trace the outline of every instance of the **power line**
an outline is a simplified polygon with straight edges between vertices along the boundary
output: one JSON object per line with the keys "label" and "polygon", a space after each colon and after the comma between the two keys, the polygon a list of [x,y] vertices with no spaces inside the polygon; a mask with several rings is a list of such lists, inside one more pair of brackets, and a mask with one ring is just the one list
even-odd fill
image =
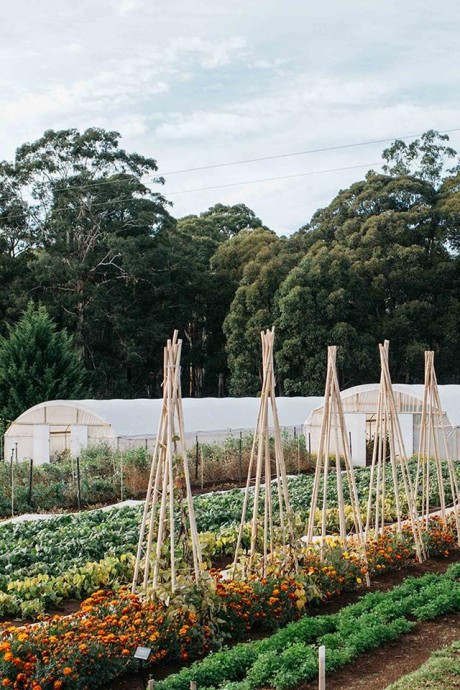
{"label": "power line", "polygon": [[242,185],[247,185],[257,183],[273,181],[301,177],[310,176],[320,174],[351,170],[373,166],[381,165],[381,161],[377,163],[372,163],[336,168],[306,172],[267,178],[261,178],[254,180],[250,180],[219,185],[209,186],[178,191],[169,192],[165,192],[165,196],[177,195],[192,192],[197,192],[224,188]]}
{"label": "power line", "polygon": [[[162,176],[178,174],[232,166],[256,162],[260,162],[265,161],[318,153],[334,151],[363,146],[393,142],[397,139],[400,140],[415,138],[422,135],[423,133],[395,137],[371,140],[366,141],[321,148],[299,151],[288,153],[255,158],[238,160],[231,162],[220,163],[177,170],[163,173]],[[441,130],[440,134],[459,132],[460,128]]]}
{"label": "power line", "polygon": [[[387,143],[392,142],[396,139],[403,140],[418,137],[424,133],[408,135],[396,137],[371,140],[366,141],[294,152],[249,159],[244,159],[237,161],[220,163],[173,171],[161,174],[159,177],[147,178],[145,182],[163,183],[165,176],[189,172],[193,172],[245,164],[255,162],[261,162],[317,153],[335,151],[381,143]],[[53,189],[53,193],[89,189],[97,187],[119,183],[123,181],[120,177],[97,181],[82,185],[77,185],[69,187],[57,187]],[[439,130],[440,134],[459,132],[460,128],[451,128],[453,129]],[[185,190],[182,192],[172,192],[169,194],[181,194],[192,190]],[[142,180],[127,180],[130,182],[139,182],[143,185]],[[218,187],[209,187],[209,189],[220,188]],[[128,173],[117,173],[122,174],[130,175]]]}
{"label": "power line", "polygon": [[[376,162],[336,168],[326,169],[273,177],[229,183],[221,185],[216,185],[170,192],[165,192],[164,197],[194,192],[226,188],[236,186],[253,184],[293,178],[311,176],[322,174],[366,168],[381,165],[381,162]],[[89,210],[97,208],[116,204],[117,200],[113,199],[105,202],[95,202],[90,205]],[[25,217],[22,215],[7,216],[8,221]],[[54,213],[59,213],[59,209],[54,209]],[[129,199],[132,201],[137,199]]]}

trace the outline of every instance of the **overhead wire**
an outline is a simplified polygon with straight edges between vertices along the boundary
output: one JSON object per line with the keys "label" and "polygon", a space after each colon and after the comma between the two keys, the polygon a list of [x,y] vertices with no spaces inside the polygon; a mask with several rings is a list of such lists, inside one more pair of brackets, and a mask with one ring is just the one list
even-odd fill
{"label": "overhead wire", "polygon": [[196,192],[219,189],[236,186],[267,182],[315,175],[327,173],[347,171],[377,165],[381,165],[381,162],[377,162],[343,167],[312,171],[272,177],[256,179],[210,186],[183,190],[179,191],[165,192],[165,196],[177,195],[192,192]]}
{"label": "overhead wire", "polygon": [[[414,138],[422,135],[423,133],[377,139],[338,145],[298,151],[255,158],[243,159],[235,161],[219,163],[175,170],[160,174],[158,177],[148,178],[144,182],[162,183],[166,176],[191,172],[201,171],[265,161],[282,159],[292,157],[343,150],[353,148],[377,144],[388,143],[397,140],[402,140]],[[77,185],[70,187],[57,187],[53,189],[53,193],[77,190],[92,189],[90,188],[120,183],[120,177],[110,179],[106,179],[81,185]],[[456,132],[460,132],[460,128],[450,128],[452,129],[439,130],[439,134],[446,134]],[[172,192],[176,194],[188,192],[190,190],[185,190],[182,192]],[[118,174],[130,174],[122,172]],[[142,184],[142,178],[138,181]]]}
{"label": "overhead wire", "polygon": [[[242,185],[246,185],[293,178],[311,176],[329,173],[347,171],[357,169],[368,168],[375,165],[380,165],[382,162],[362,164],[357,165],[304,172],[266,178],[261,178],[253,180],[248,180],[236,182],[191,189],[169,192],[157,195],[164,197],[188,193],[195,192],[219,189]],[[115,204],[117,200],[113,199],[112,200],[103,202],[93,202],[88,209],[98,208]],[[8,220],[19,219],[25,217],[19,214],[15,216],[7,216]],[[134,199],[130,199],[126,201],[131,201]]]}
{"label": "overhead wire", "polygon": [[[206,170],[264,161],[287,158],[318,153],[336,151],[351,148],[392,142],[396,140],[401,140],[415,138],[422,135],[424,133],[413,134],[395,137],[378,139],[339,145],[299,151],[294,152],[240,160],[235,161],[188,168],[170,171],[161,174],[164,176]],[[460,128],[454,128],[445,130],[439,131],[440,134],[459,132]]]}
{"label": "overhead wire", "polygon": [[[340,150],[369,145],[413,138],[419,136],[423,133],[345,144],[334,146],[263,157],[209,165],[169,172],[152,179],[155,183],[165,182],[163,178],[167,175],[204,170],[270,160],[281,159],[296,156]],[[227,183],[180,190],[154,192],[157,196],[165,198],[183,194],[222,189],[238,186],[269,182],[352,170],[380,166],[382,161],[377,162],[303,172]],[[118,177],[89,183],[85,185],[77,185],[69,187],[57,187],[53,189],[53,193],[60,192],[68,192],[74,190],[83,190],[101,186],[119,183],[122,180]],[[109,201],[92,203],[90,208],[109,206],[114,204],[116,200],[113,199]],[[459,132],[460,128],[452,128],[445,130],[439,130],[440,134]],[[8,216],[8,220],[22,219],[24,215]],[[144,184],[150,180],[144,182],[137,180],[127,180]]]}

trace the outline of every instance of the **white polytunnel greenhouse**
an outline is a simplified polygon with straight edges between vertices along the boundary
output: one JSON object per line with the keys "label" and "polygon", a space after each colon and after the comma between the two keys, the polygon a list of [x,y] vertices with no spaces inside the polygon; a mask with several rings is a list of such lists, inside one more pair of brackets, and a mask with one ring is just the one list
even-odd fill
{"label": "white polytunnel greenhouse", "polygon": [[[84,448],[106,442],[115,450],[127,450],[143,446],[150,450],[153,446],[161,411],[162,399],[141,399],[127,400],[117,399],[113,400],[62,400],[43,402],[31,408],[19,416],[10,426],[5,434],[4,458],[31,459],[37,464],[49,461],[66,450],[74,457]],[[235,436],[242,432],[250,432],[255,428],[260,398],[184,398],[183,403],[185,434],[188,444],[193,443],[198,435],[200,443],[222,442],[229,436]],[[279,397],[277,401],[280,425],[292,433],[301,433],[303,423],[308,414],[322,402],[322,397]]]}
{"label": "white polytunnel greenhouse", "polygon": [[[369,458],[369,443],[374,437],[376,421],[379,383],[362,385],[344,390],[341,394],[352,460],[354,466],[364,466]],[[393,384],[396,406],[402,434],[406,456],[409,457],[417,453],[419,444],[424,385]],[[460,385],[439,385],[439,391],[443,415],[436,420],[438,441],[441,458],[447,454],[443,437],[443,427],[446,433],[448,451],[453,459],[460,460]],[[323,410],[323,402],[309,414],[305,423],[304,431],[308,438],[312,452],[318,451]],[[432,442],[434,451],[434,437]]]}

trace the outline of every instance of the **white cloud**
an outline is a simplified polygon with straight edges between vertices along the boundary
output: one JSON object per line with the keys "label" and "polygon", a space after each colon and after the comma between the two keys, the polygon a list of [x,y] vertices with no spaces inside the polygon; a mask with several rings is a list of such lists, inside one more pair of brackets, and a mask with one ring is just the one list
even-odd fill
{"label": "white cloud", "polygon": [[304,76],[281,84],[276,90],[263,96],[227,103],[217,110],[195,110],[190,113],[168,113],[167,120],[157,127],[156,133],[159,138],[172,140],[192,138],[209,138],[215,136],[229,137],[262,132],[266,134],[281,128],[292,133],[292,126],[298,127],[300,117],[315,119],[319,113],[333,115],[334,112],[347,112],[350,108],[355,109],[358,103],[361,111],[374,103],[384,104],[391,96],[392,89],[373,80],[349,81],[334,79],[320,79]]}
{"label": "white cloud", "polygon": [[221,111],[217,112],[196,111],[189,116],[178,115],[169,118],[174,122],[164,122],[156,128],[156,135],[160,138],[173,140],[196,139],[207,139],[219,136],[231,137],[258,131],[258,119],[249,115]]}
{"label": "white cloud", "polygon": [[189,37],[183,36],[173,40],[158,57],[162,60],[169,64],[183,64],[184,61],[192,60],[197,62],[201,67],[211,70],[228,65],[235,59],[244,57],[247,53],[246,48],[246,41],[244,38],[237,36],[224,40],[207,40],[197,36]]}
{"label": "white cloud", "polygon": [[140,9],[144,6],[143,0],[113,0],[113,6],[116,12],[121,16],[123,16]]}
{"label": "white cloud", "polygon": [[[325,0],[321,3],[270,0],[243,3],[239,0],[77,0],[43,0],[39,3],[17,0],[6,5],[2,20],[8,30],[0,47],[0,56],[7,67],[0,76],[0,158],[11,157],[17,145],[40,136],[46,128],[102,126],[122,132],[124,146],[157,158],[162,171],[309,149],[450,127],[457,124],[460,93],[455,57],[458,47],[458,29],[454,19],[458,4],[453,0],[438,3],[392,0],[378,4],[361,1]],[[327,204],[340,187],[345,187],[362,174],[357,170],[174,196],[176,214],[198,212],[218,201],[245,201],[275,230],[296,229],[318,206]],[[181,175],[167,181],[165,191],[218,184],[379,161],[381,145],[325,154],[315,154]],[[452,135],[452,145],[460,148],[460,137]]]}
{"label": "white cloud", "polygon": [[75,41],[70,43],[65,46],[65,49],[68,53],[78,55],[76,54],[81,54],[83,51],[83,45],[80,43]]}

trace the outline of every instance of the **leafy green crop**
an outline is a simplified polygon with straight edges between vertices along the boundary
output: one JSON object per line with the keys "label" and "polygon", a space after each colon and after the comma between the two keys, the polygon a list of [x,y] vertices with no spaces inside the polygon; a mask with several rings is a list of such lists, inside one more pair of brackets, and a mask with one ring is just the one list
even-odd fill
{"label": "leafy green crop", "polygon": [[324,644],[326,648],[326,670],[331,672],[352,661],[362,653],[410,631],[415,623],[408,619],[427,620],[448,612],[460,610],[460,564],[455,564],[443,575],[426,575],[420,578],[409,578],[401,585],[385,593],[380,592],[367,594],[357,603],[343,608],[339,613],[311,618],[305,617],[262,641],[237,645],[231,649],[216,653],[159,683],[158,690],[187,690],[191,680],[195,680],[200,688],[207,690],[218,688],[229,690],[255,690],[261,687],[272,687],[278,690],[287,690],[314,678],[318,672],[318,647]]}
{"label": "leafy green crop", "polygon": [[80,566],[88,562],[97,562],[108,556],[118,557],[126,553],[133,553],[137,545],[141,512],[140,508],[127,507],[108,511],[94,511],[86,513],[66,515],[47,520],[31,521],[14,524],[5,524],[0,526],[0,591],[6,591],[9,582],[13,579],[18,580],[39,575],[47,575],[56,576],[74,566]]}

